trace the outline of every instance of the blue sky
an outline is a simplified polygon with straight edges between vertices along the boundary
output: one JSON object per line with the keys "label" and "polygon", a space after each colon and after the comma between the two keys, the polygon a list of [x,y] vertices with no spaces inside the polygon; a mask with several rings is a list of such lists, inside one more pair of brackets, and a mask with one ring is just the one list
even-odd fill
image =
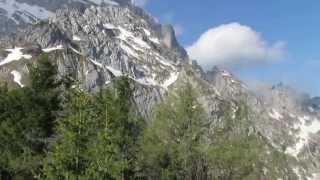
{"label": "blue sky", "polygon": [[285,54],[275,61],[264,57],[263,61],[248,63],[238,66],[232,66],[232,72],[238,75],[241,79],[250,80],[259,80],[274,84],[281,81],[294,87],[301,91],[312,93],[310,94],[320,96],[320,83],[319,79],[320,73],[320,1],[316,0],[301,1],[283,0],[270,0],[266,1],[256,0],[246,0],[242,1],[228,0],[201,0],[197,1],[187,0],[149,0],[145,7],[150,13],[159,19],[163,23],[169,23],[174,25],[178,31],[178,39],[183,46],[188,47],[194,44],[204,32],[222,25],[232,23],[237,23],[243,27],[249,27],[255,32],[260,34],[263,41],[269,43],[267,49],[278,42],[285,42]]}

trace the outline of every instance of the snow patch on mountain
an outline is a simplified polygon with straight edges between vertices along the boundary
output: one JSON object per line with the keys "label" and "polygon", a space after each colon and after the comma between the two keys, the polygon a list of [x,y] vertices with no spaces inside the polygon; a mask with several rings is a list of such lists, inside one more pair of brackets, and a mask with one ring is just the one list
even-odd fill
{"label": "snow patch on mountain", "polygon": [[154,37],[150,37],[149,40],[154,43],[156,44],[160,44],[160,40],[159,39]]}
{"label": "snow patch on mountain", "polygon": [[157,38],[156,37],[152,37],[152,35],[150,31],[144,28],[143,29],[143,30],[146,35],[149,39],[150,41],[156,44],[160,44],[160,40]]}
{"label": "snow patch on mountain", "polygon": [[175,83],[179,76],[179,72],[173,72],[173,74],[172,72],[170,76],[167,80],[166,79],[162,85],[162,87],[164,87],[166,89],[171,85],[174,83]]}
{"label": "snow patch on mountain", "polygon": [[147,36],[151,36],[151,32],[148,30],[144,28],[143,29],[143,30]]}
{"label": "snow patch on mountain", "polygon": [[122,76],[123,74],[121,71],[114,68],[110,66],[106,66],[107,69],[116,77]]}
{"label": "snow patch on mountain", "polygon": [[115,29],[116,29],[116,26],[110,23],[106,23],[102,25],[107,29],[112,29],[110,30]]}
{"label": "snow patch on mountain", "polygon": [[132,48],[125,44],[126,43],[121,42],[120,46],[126,53],[127,54],[132,56],[136,58],[139,58],[139,56]]}
{"label": "snow patch on mountain", "polygon": [[169,87],[176,82],[178,78],[180,73],[178,72],[174,72],[166,79],[165,79],[163,83],[160,83],[153,78],[155,77],[147,77],[137,78],[139,79],[132,78],[132,79],[141,84],[149,86],[155,86],[160,87],[166,90],[168,90],[168,86]]}
{"label": "snow patch on mountain", "polygon": [[270,113],[269,111],[269,116],[274,119],[279,120],[283,118],[283,115],[278,112],[277,110],[273,109],[272,109]]}
{"label": "snow patch on mountain", "polygon": [[82,53],[71,46],[68,47],[74,52],[79,55],[83,55],[84,54],[80,54]]}
{"label": "snow patch on mountain", "polygon": [[56,45],[58,46],[46,48],[42,49],[42,51],[47,53],[57,50],[62,50],[63,49],[63,45]]}
{"label": "snow patch on mountain", "polygon": [[142,39],[142,38],[135,37],[133,33],[121,27],[118,27],[118,28],[120,31],[120,36],[119,34],[118,38],[124,41],[130,41],[128,42],[132,41],[133,42],[137,45],[142,48],[150,49],[150,46],[143,40]]}
{"label": "snow patch on mountain", "polygon": [[297,157],[298,155],[305,146],[308,145],[309,139],[310,134],[314,134],[320,131],[320,121],[317,119],[312,119],[310,118],[312,117],[304,115],[306,116],[299,116],[298,118],[299,122],[294,125],[295,130],[299,130],[299,132],[297,136],[298,141],[297,142],[294,146],[287,149],[286,153],[291,155]]}
{"label": "snow patch on mountain", "polygon": [[10,52],[10,54],[8,54],[6,58],[0,62],[0,66],[2,66],[2,65],[10,63],[14,61],[19,61],[19,60],[24,58],[25,59],[31,59],[32,57],[32,56],[27,54],[23,54],[21,50],[24,49],[20,47],[16,47],[13,49],[6,49],[7,52]]}
{"label": "snow patch on mountain", "polygon": [[103,68],[103,65],[97,61],[90,58],[88,59],[95,65],[101,68]]}
{"label": "snow patch on mountain", "polygon": [[81,41],[81,38],[79,36],[75,35],[73,35],[73,39],[72,37],[73,41]]}
{"label": "snow patch on mountain", "polygon": [[24,87],[24,86],[21,82],[22,77],[20,73],[21,72],[19,72],[15,70],[11,71],[11,73],[12,74],[14,78],[14,82],[16,82],[20,87]]}
{"label": "snow patch on mountain", "polygon": [[[149,49],[151,48],[141,37],[137,37],[131,32],[120,26],[117,26],[113,24],[109,23],[106,23],[102,25],[107,29],[113,30],[116,29],[120,31],[120,34],[116,37],[119,39],[126,42],[130,43],[132,42],[142,50],[141,48]],[[144,29],[145,33],[150,35],[151,34],[149,30]],[[137,50],[138,48],[138,47],[136,48]]]}
{"label": "snow patch on mountain", "polygon": [[25,15],[24,20],[28,22],[26,23],[32,23],[32,21],[34,21],[38,19],[46,19],[54,15],[54,13],[45,9],[45,8],[35,5],[30,5],[26,3],[22,3],[15,0],[4,0],[0,1],[0,8],[4,9],[6,12],[6,14],[5,15],[10,19],[14,21],[18,24],[20,24],[19,23],[15,17],[14,15],[17,14],[21,14]]}
{"label": "snow patch on mountain", "polygon": [[155,78],[143,77],[142,78],[134,79],[135,81],[141,84],[148,86],[159,86],[158,82],[153,79]]}

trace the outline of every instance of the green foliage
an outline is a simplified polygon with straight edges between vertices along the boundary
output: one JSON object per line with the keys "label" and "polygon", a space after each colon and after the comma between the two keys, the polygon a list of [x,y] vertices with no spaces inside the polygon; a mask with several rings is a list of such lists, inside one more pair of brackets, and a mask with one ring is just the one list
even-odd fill
{"label": "green foliage", "polygon": [[255,176],[256,170],[256,164],[259,163],[259,153],[261,153],[262,148],[260,147],[257,139],[253,136],[245,138],[239,137],[233,136],[235,137],[230,137],[219,144],[213,145],[209,148],[208,155],[210,162],[211,168],[210,166],[212,176],[215,179],[246,179],[250,178],[255,177],[254,179],[259,179],[259,177]]}
{"label": "green foliage", "polygon": [[206,175],[206,164],[204,155],[201,148],[204,142],[204,134],[207,130],[207,126],[206,123],[208,123],[205,113],[200,104],[196,101],[196,96],[190,85],[185,86],[177,95],[172,95],[162,103],[156,107],[151,125],[146,129],[142,143],[143,149],[141,159],[143,165],[144,175],[151,177],[153,179],[191,179],[198,178],[203,179]]}
{"label": "green foliage", "polygon": [[45,179],[87,179],[85,172],[89,165],[90,157],[88,153],[88,145],[90,141],[95,134],[94,121],[96,116],[94,112],[94,107],[89,96],[82,92],[78,92],[72,100],[67,104],[63,113],[63,118],[58,120],[57,131],[58,137],[57,141],[53,145],[53,149],[49,152],[44,169],[44,175]]}
{"label": "green foliage", "polygon": [[244,103],[243,102],[236,104],[236,107],[228,106],[224,109],[223,126],[217,126],[215,129],[214,143],[209,147],[207,153],[210,164],[210,176],[214,179],[240,179],[247,180],[261,179],[268,176],[270,179],[285,178],[288,173],[288,163],[286,159],[286,155],[276,150],[271,146],[258,134],[254,130],[249,119],[249,107]]}
{"label": "green foliage", "polygon": [[133,113],[131,109],[132,91],[128,77],[123,77],[115,82],[115,96],[110,89],[102,90],[93,98],[83,93],[76,94],[64,109],[63,118],[58,120],[57,131],[58,136],[56,143],[53,144],[53,148],[48,155],[44,170],[44,174],[43,178],[48,179],[131,179],[135,177],[137,155],[139,150],[138,143],[138,139],[143,126],[143,120]]}
{"label": "green foliage", "polygon": [[90,167],[86,171],[87,174],[90,175],[91,179],[115,179],[120,173],[122,167],[117,160],[112,156],[119,150],[110,142],[109,127],[110,119],[114,119],[116,118],[114,102],[115,102],[115,98],[109,89],[104,89],[97,94],[95,98],[95,111],[98,115],[95,121],[96,121],[95,130],[96,130],[95,139],[90,142],[88,152],[91,158],[90,163]]}
{"label": "green foliage", "polygon": [[[34,66],[30,67],[31,77],[31,86],[10,91],[8,91],[6,87],[2,87],[0,91],[1,96],[0,103],[0,167],[9,177],[30,179],[39,172],[41,165],[49,140],[53,133],[53,123],[60,108],[60,93],[59,88],[60,84],[55,82],[57,73],[56,68],[49,60],[46,56],[42,56],[38,61],[39,66]],[[49,81],[44,77],[48,77]]]}
{"label": "green foliage", "polygon": [[132,103],[132,94],[133,90],[130,86],[130,81],[128,77],[124,76],[115,82],[115,97],[112,97],[110,90],[104,90],[99,93],[96,99],[97,105],[97,114],[99,114],[98,120],[100,128],[97,135],[97,141],[95,141],[94,147],[91,152],[94,159],[92,166],[95,170],[91,173],[104,177],[111,177],[114,179],[118,179],[122,178],[127,179],[131,179],[135,176],[137,156],[139,149],[138,140],[144,126],[144,120],[132,111],[133,104]]}
{"label": "green foliage", "polygon": [[257,164],[261,163],[259,154],[263,152],[263,145],[256,134],[252,133],[254,132],[249,133],[250,123],[248,115],[249,115],[249,109],[245,103],[239,103],[235,105],[226,105],[224,109],[224,117],[222,122],[222,126],[216,126],[215,131],[214,139],[214,143],[209,147],[207,152],[210,165],[210,174],[213,179],[260,179],[259,174],[261,174],[257,168]]}
{"label": "green foliage", "polygon": [[[129,78],[125,76],[115,81],[113,88],[102,89],[96,94],[92,95],[76,89],[70,91],[71,81],[57,80],[57,67],[51,63],[48,55],[43,53],[36,64],[30,67],[31,86],[9,91],[6,85],[0,86],[0,179],[57,179],[80,180],[121,179],[125,180],[138,179],[174,179],[178,180],[209,179],[246,180],[262,179],[266,177],[288,179],[291,172],[288,168],[288,160],[286,155],[276,150],[261,136],[255,132],[249,116],[250,110],[245,103],[236,103],[232,106],[227,105],[222,110],[223,118],[217,122],[208,118],[204,110],[197,100],[197,94],[189,84],[180,88],[177,92],[171,94],[162,102],[154,108],[152,117],[146,125],[144,119],[140,117],[133,102],[133,89]],[[61,100],[62,94],[67,103]]]}
{"label": "green foliage", "polygon": [[31,66],[30,70],[31,86],[36,92],[46,91],[50,88],[60,86],[61,82],[57,80],[57,67],[50,61],[49,56],[48,54],[44,53],[42,54],[41,54],[36,64]]}
{"label": "green foliage", "polygon": [[266,143],[255,131],[252,126],[249,116],[249,107],[244,103],[239,103],[233,106],[227,104],[223,110],[224,118],[217,124],[211,124],[197,100],[197,96],[189,85],[182,87],[178,93],[170,96],[155,108],[152,121],[145,131],[144,136],[141,142],[142,146],[142,150],[140,156],[140,161],[141,177],[153,179],[207,179],[250,180],[261,179],[267,177],[271,177],[276,180],[279,176],[285,179],[288,165],[284,154],[277,151]]}

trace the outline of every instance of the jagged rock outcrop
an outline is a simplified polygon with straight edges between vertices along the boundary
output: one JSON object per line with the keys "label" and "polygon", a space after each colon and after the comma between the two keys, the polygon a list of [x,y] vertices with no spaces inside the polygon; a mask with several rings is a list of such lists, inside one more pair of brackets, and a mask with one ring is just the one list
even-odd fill
{"label": "jagged rock outcrop", "polygon": [[[317,99],[308,99],[281,85],[272,87],[264,94],[258,96],[243,83],[230,73],[219,68],[215,68],[208,72],[204,72],[195,62],[190,62],[186,52],[177,42],[172,26],[159,24],[154,18],[140,8],[132,6],[129,1],[87,1],[83,4],[76,0],[70,1],[63,5],[55,7],[50,5],[54,9],[71,4],[67,8],[57,11],[55,15],[47,21],[38,21],[33,25],[19,31],[14,35],[0,36],[0,79],[9,83],[10,87],[15,88],[28,85],[28,63],[32,63],[42,53],[48,53],[50,57],[56,61],[61,76],[68,74],[78,81],[81,88],[90,91],[94,91],[103,86],[109,85],[114,78],[126,74],[132,79],[136,88],[134,93],[136,108],[143,116],[149,116],[152,107],[168,94],[175,91],[181,84],[190,83],[197,91],[200,102],[210,117],[213,125],[221,122],[224,104],[230,104],[234,113],[240,103],[245,103],[250,107],[249,123],[246,129],[249,133],[253,132],[265,139],[267,148],[273,148],[290,156],[289,168],[293,174],[281,178],[294,179],[305,179],[312,176],[320,167],[319,139],[320,121]],[[104,2],[106,6],[88,6],[87,4],[100,4]],[[43,6],[37,0],[34,5]],[[52,2],[43,0],[44,4]],[[280,170],[286,171],[287,166]],[[30,4],[34,1],[25,1]]]}
{"label": "jagged rock outcrop", "polygon": [[10,33],[14,32],[19,28],[23,28],[31,24],[33,24],[39,21],[47,18],[53,16],[56,10],[63,8],[70,7],[74,7],[81,8],[89,7],[92,5],[121,5],[123,6],[131,4],[131,0],[0,0],[0,33]]}

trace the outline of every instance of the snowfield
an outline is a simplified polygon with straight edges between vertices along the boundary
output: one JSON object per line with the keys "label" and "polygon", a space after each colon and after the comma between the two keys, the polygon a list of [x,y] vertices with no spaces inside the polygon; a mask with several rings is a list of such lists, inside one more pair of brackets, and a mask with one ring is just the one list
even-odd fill
{"label": "snowfield", "polygon": [[274,119],[279,120],[283,118],[283,115],[278,112],[278,111],[274,109],[273,108],[271,112],[269,112],[269,116]]}
{"label": "snowfield", "polygon": [[63,49],[63,45],[58,45],[55,47],[46,48],[42,49],[42,51],[47,53],[57,50],[62,50]]}
{"label": "snowfield", "polygon": [[304,147],[308,144],[310,136],[310,134],[314,134],[320,131],[320,121],[317,119],[312,119],[308,116],[300,116],[302,117],[298,117],[299,121],[298,123],[294,125],[294,128],[298,130],[299,130],[299,132],[297,136],[298,141],[294,146],[287,149],[286,153],[291,155],[295,157],[299,156],[298,155]]}
{"label": "snowfield", "polygon": [[118,77],[123,75],[123,73],[119,70],[112,68],[114,67],[109,66],[105,67],[115,76]]}
{"label": "snowfield", "polygon": [[123,42],[121,42],[120,47],[125,51],[127,55],[130,55],[138,59],[139,57],[139,55],[130,47]]}
{"label": "snowfield", "polygon": [[6,16],[14,21],[18,24],[19,24],[15,16],[17,13],[18,12],[22,12],[22,15],[21,13],[23,20],[24,20],[29,23],[32,23],[33,20],[36,20],[36,18],[41,19],[46,19],[53,15],[54,13],[45,9],[45,8],[37,6],[38,5],[30,5],[26,3],[22,3],[17,1],[18,0],[1,0],[0,3],[0,7],[6,11]]}
{"label": "snowfield", "polygon": [[79,36],[75,35],[73,35],[73,41],[81,41],[81,38]]}
{"label": "snowfield", "polygon": [[12,74],[14,78],[14,82],[16,82],[20,87],[24,87],[24,86],[21,82],[22,77],[20,73],[21,72],[19,72],[15,70],[11,71],[11,73]]}
{"label": "snowfield", "polygon": [[31,55],[27,55],[23,54],[21,50],[24,48],[16,47],[13,49],[6,49],[7,52],[10,52],[10,54],[8,54],[6,58],[0,62],[0,66],[2,66],[2,65],[10,63],[14,61],[19,61],[19,60],[24,58],[25,59],[31,59],[32,57]]}

